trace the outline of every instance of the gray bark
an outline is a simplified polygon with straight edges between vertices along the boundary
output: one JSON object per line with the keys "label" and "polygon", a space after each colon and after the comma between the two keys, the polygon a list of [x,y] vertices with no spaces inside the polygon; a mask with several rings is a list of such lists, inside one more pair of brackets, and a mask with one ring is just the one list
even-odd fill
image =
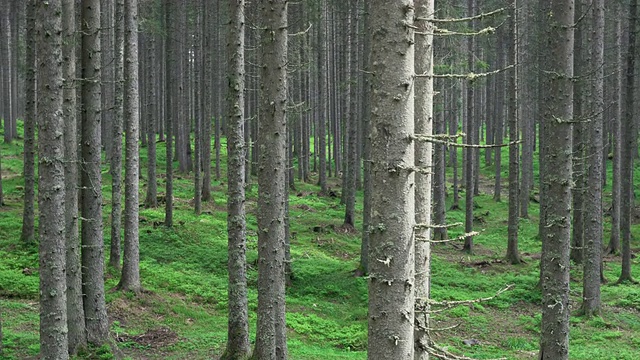
{"label": "gray bark", "polygon": [[106,342],[108,337],[108,322],[106,310],[104,286],[104,244],[103,239],[101,173],[100,163],[101,147],[100,129],[101,113],[101,90],[100,83],[92,80],[100,78],[101,66],[99,29],[100,25],[100,0],[82,0],[82,108],[83,119],[82,130],[82,247],[83,285],[85,320],[87,331],[87,339],[89,343],[99,346]]}
{"label": "gray bark", "polygon": [[[507,258],[511,264],[519,264],[521,261],[518,249],[519,193],[520,188],[519,175],[519,146],[515,144],[509,147],[509,203],[508,226],[508,235]],[[518,75],[517,68],[514,67],[507,75],[508,85],[508,104],[507,108],[509,125],[509,140],[512,142],[519,140],[519,128],[517,116],[518,90]],[[509,42],[507,56],[507,62],[515,65],[517,52],[517,37],[516,0],[509,0],[510,16],[508,21],[509,37]]]}
{"label": "gray bark", "polygon": [[112,143],[110,147],[111,151],[110,172],[112,180],[112,200],[111,223],[111,241],[110,248],[109,265],[116,269],[120,269],[121,253],[122,205],[122,147],[123,125],[124,74],[124,0],[117,0],[115,4],[115,45],[114,62],[115,72],[115,96],[113,114],[113,124],[108,128],[112,133],[110,137]]}
{"label": "gray bark", "polygon": [[321,188],[321,193],[325,194],[328,190],[327,185],[327,166],[326,133],[327,107],[328,90],[327,87],[327,69],[326,65],[327,53],[326,35],[327,31],[326,18],[326,0],[321,0],[318,24],[318,40],[317,68],[318,66],[317,80],[319,92],[318,105],[319,109],[318,114],[318,118],[316,119],[317,129],[319,165],[318,174],[319,172],[319,184]]}
{"label": "gray bark", "polygon": [[572,167],[572,160],[570,155],[573,114],[572,109],[573,45],[574,1],[570,0],[552,1],[543,13],[551,16],[545,16],[542,26],[545,31],[546,47],[548,52],[543,69],[543,85],[546,91],[542,105],[545,138],[541,161],[544,162],[544,169],[554,169],[549,173],[544,173],[541,183],[543,196],[548,198],[543,202],[544,210],[540,221],[546,229],[543,234],[542,241],[541,274],[542,302],[542,315],[540,353],[540,360],[557,360],[568,359],[569,343],[569,263]]}
{"label": "gray bark", "polygon": [[86,346],[87,342],[86,326],[84,318],[81,257],[81,246],[78,225],[78,199],[79,195],[78,146],[76,84],[76,44],[78,39],[75,22],[75,0],[64,0],[62,4],[63,18],[63,72],[65,80],[64,87],[63,113],[64,119],[65,163],[65,186],[66,190],[65,203],[66,261],[67,313],[69,354],[75,354]]}
{"label": "gray bark", "polygon": [[36,25],[36,51],[39,55],[38,64],[41,95],[38,99],[39,117],[37,121],[39,130],[38,147],[39,188],[38,201],[40,211],[39,226],[40,240],[39,244],[40,278],[40,345],[41,359],[50,360],[68,359],[68,340],[66,298],[65,222],[64,213],[65,196],[64,173],[64,149],[62,105],[63,96],[62,39],[62,9],[60,0],[53,0],[48,2],[36,2],[36,16],[39,20]]}
{"label": "gray bark", "polygon": [[358,46],[357,36],[359,23],[358,8],[358,0],[352,0],[350,3],[350,23],[349,40],[351,48],[356,51],[350,55],[349,70],[349,77],[347,81],[349,85],[349,99],[350,99],[348,120],[347,125],[348,140],[345,148],[347,161],[346,166],[345,183],[343,190],[346,206],[344,224],[354,229],[355,223],[356,183],[356,173],[360,171],[357,155],[357,136],[359,117],[358,119],[357,104],[358,99],[357,92],[358,58],[356,53]]}
{"label": "gray bark", "polygon": [[249,338],[246,269],[246,227],[244,178],[245,172],[244,107],[245,70],[244,66],[245,4],[244,0],[229,1],[229,12],[231,19],[228,29],[227,50],[228,59],[227,66],[228,79],[227,107],[226,112],[228,116],[227,154],[228,169],[227,174],[228,188],[227,213],[228,235],[228,272],[229,276],[228,291],[228,330],[227,347],[221,359],[242,359],[248,357],[252,351]]}
{"label": "gray bark", "polygon": [[583,295],[582,312],[588,317],[599,315],[601,306],[600,293],[600,278],[602,262],[603,222],[603,208],[602,201],[603,191],[602,174],[603,152],[604,90],[604,0],[594,0],[589,15],[589,24],[591,29],[589,73],[594,77],[590,80],[589,113],[591,119],[588,136],[590,140],[587,148],[588,160],[586,195],[584,200],[585,209],[589,209],[585,216],[584,260]]}
{"label": "gray bark", "polygon": [[625,95],[625,112],[622,124],[623,128],[621,140],[621,199],[621,214],[620,223],[622,246],[622,268],[621,275],[618,282],[630,281],[634,282],[631,271],[631,260],[630,235],[631,216],[633,205],[633,179],[634,159],[637,148],[636,140],[633,131],[635,131],[634,122],[635,67],[636,57],[636,32],[638,27],[637,22],[637,0],[631,0],[629,6],[629,33],[626,58]]}
{"label": "gray bark", "polygon": [[35,241],[35,209],[34,205],[35,199],[35,137],[36,115],[36,81],[35,74],[36,70],[35,33],[35,1],[28,1],[26,8],[27,35],[26,44],[26,77],[25,81],[26,103],[26,109],[24,123],[24,202],[21,240],[30,244]]}
{"label": "gray bark", "polygon": [[362,118],[363,126],[363,192],[363,223],[361,247],[360,262],[359,270],[361,274],[368,274],[369,268],[369,243],[371,224],[371,209],[372,183],[371,164],[370,160],[371,156],[371,99],[370,95],[372,90],[371,86],[370,65],[369,61],[371,40],[370,13],[369,14],[370,2],[364,0],[363,24],[364,22],[363,57],[364,57]]}
{"label": "gray bark", "polygon": [[156,177],[157,165],[156,158],[157,154],[156,139],[156,124],[161,121],[155,115],[155,107],[161,105],[157,102],[156,97],[159,93],[156,82],[155,72],[158,67],[156,55],[156,43],[155,34],[149,34],[149,50],[147,54],[147,62],[146,66],[150,68],[147,72],[148,91],[146,97],[148,109],[147,114],[147,129],[148,145],[147,149],[148,153],[147,158],[147,189],[145,201],[145,207],[150,208],[154,208],[158,206],[157,197],[157,182]]}
{"label": "gray bark", "polygon": [[137,293],[141,291],[139,264],[139,229],[138,225],[139,211],[139,147],[138,143],[140,130],[139,126],[140,114],[139,108],[138,43],[138,0],[124,0],[124,26],[125,30],[124,63],[124,113],[126,129],[125,148],[125,196],[124,231],[124,246],[122,275],[118,286],[120,290]]}
{"label": "gray bark", "polygon": [[[475,149],[471,147],[464,148],[465,190],[465,233],[470,234],[473,230],[473,218],[475,183]],[[466,135],[465,140],[467,144],[475,144],[476,121],[474,112],[475,87],[474,82],[467,82],[466,112],[465,131]],[[467,39],[467,61],[468,71],[473,72],[475,67],[475,37],[472,36]],[[463,249],[469,253],[473,253],[473,236],[466,236]],[[476,0],[468,0],[467,15],[472,16],[475,14],[477,9]],[[472,23],[472,29],[477,28],[475,19]]]}
{"label": "gray bark", "polygon": [[261,63],[260,78],[261,92],[260,96],[258,142],[259,153],[258,176],[259,195],[258,199],[258,316],[255,357],[261,360],[278,359],[287,359],[286,329],[285,322],[285,205],[287,193],[286,184],[286,135],[287,75],[286,71],[287,53],[287,0],[275,0],[267,2],[261,2],[258,11],[261,22],[261,34],[260,59]]}
{"label": "gray bark", "polygon": [[414,274],[415,270],[414,237],[415,210],[414,187],[414,172],[410,169],[415,164],[413,143],[406,140],[414,131],[414,61],[413,0],[388,1],[376,0],[370,2],[371,30],[371,71],[376,75],[372,77],[371,146],[372,187],[371,222],[369,256],[369,272],[368,359],[412,359],[414,354]]}
{"label": "gray bark", "polygon": [[166,42],[165,92],[166,100],[166,166],[165,213],[165,227],[172,227],[173,223],[173,144],[174,123],[177,113],[177,93],[176,88],[178,80],[177,67],[177,55],[178,49],[176,37],[176,13],[175,2],[171,0],[164,0],[165,7],[166,25],[168,35]]}
{"label": "gray bark", "polygon": [[[429,142],[423,142],[417,141],[415,145],[415,165],[417,169],[415,176],[415,223],[427,225],[417,228],[415,232],[415,297],[418,304],[424,305],[430,296],[431,260],[431,232],[430,228],[432,213],[433,144]],[[433,134],[433,116],[434,86],[432,77],[417,80],[415,84],[415,133],[429,136]],[[434,57],[433,52],[433,35],[421,35],[416,38],[415,50],[416,54],[415,69],[415,74],[433,74]],[[415,347],[414,360],[429,360],[428,348],[430,344],[429,315],[426,311],[415,314],[415,333],[414,337]],[[417,17],[434,18],[434,0],[420,0],[415,3]],[[433,24],[427,21],[417,25],[423,32],[428,34],[433,33]]]}

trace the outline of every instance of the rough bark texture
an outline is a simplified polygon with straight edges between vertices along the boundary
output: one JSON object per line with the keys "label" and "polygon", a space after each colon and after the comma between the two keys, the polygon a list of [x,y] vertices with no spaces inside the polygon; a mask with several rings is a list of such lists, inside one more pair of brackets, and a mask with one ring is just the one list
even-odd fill
{"label": "rough bark texture", "polygon": [[104,286],[104,252],[102,210],[101,170],[100,166],[101,144],[100,132],[101,110],[101,90],[100,83],[92,80],[100,78],[101,63],[100,58],[100,38],[99,34],[100,20],[100,0],[82,0],[82,7],[82,104],[83,108],[82,141],[82,247],[83,285],[85,320],[87,331],[87,339],[91,344],[99,346],[106,342],[108,337],[108,322],[106,310]]}
{"label": "rough bark texture", "polygon": [[370,54],[371,35],[370,28],[370,16],[369,9],[370,5],[369,1],[364,1],[364,10],[363,19],[365,32],[363,44],[364,69],[363,78],[363,102],[362,106],[363,128],[363,194],[363,224],[361,248],[360,261],[360,272],[363,274],[368,274],[369,266],[369,243],[371,224],[371,204],[372,186],[371,164],[370,160],[371,156],[371,138],[370,134],[371,124],[371,95]]}
{"label": "rough bark texture", "polygon": [[282,0],[262,1],[259,6],[259,17],[262,21],[260,55],[261,59],[260,82],[261,87],[259,113],[258,145],[259,149],[258,178],[259,193],[258,200],[258,316],[255,356],[259,360],[287,359],[285,312],[285,203],[287,194],[286,183],[286,134],[287,76],[286,72],[287,52],[287,0]]}
{"label": "rough bark texture", "polygon": [[[515,144],[509,147],[509,203],[508,226],[508,235],[507,258],[511,264],[517,264],[521,262],[518,247],[519,197],[520,184],[519,181],[519,146]],[[519,128],[517,116],[518,90],[518,77],[517,68],[513,68],[507,75],[508,103],[507,110],[509,125],[509,140],[512,142],[519,140]],[[515,64],[517,51],[517,37],[515,0],[510,1],[510,16],[508,21],[509,29],[509,42],[507,56],[507,62],[510,64]]]}
{"label": "rough bark texture", "polygon": [[316,131],[317,131],[319,162],[319,184],[323,194],[328,191],[327,184],[327,163],[326,136],[327,104],[328,92],[327,85],[327,68],[326,64],[327,58],[326,29],[326,0],[321,0],[319,20],[318,39],[318,51],[317,66],[318,68],[317,79],[319,91],[318,105],[319,109],[318,114]]}
{"label": "rough bark texture", "polygon": [[[473,232],[473,222],[475,175],[475,168],[474,164],[475,158],[475,152],[473,147],[468,147],[464,149],[464,166],[465,172],[464,176],[465,184],[465,231],[467,234]],[[475,84],[471,81],[466,84],[467,95],[466,100],[466,112],[465,131],[466,135],[465,140],[467,144],[474,144],[476,128],[475,123],[474,105],[475,93]],[[475,67],[474,65],[476,61],[475,54],[475,37],[472,36],[467,39],[467,53],[468,71],[473,72]],[[466,236],[463,249],[469,253],[473,253],[473,236]],[[467,16],[473,16],[476,11],[476,0],[468,0]],[[472,29],[476,29],[476,21],[472,21]]]}
{"label": "rough bark texture", "polygon": [[[432,197],[432,175],[433,143],[417,141],[415,145],[415,165],[417,169],[415,176],[415,222],[426,226],[417,228],[415,232],[415,296],[417,304],[425,304],[430,295],[431,259],[431,231],[429,227],[431,223]],[[415,84],[415,133],[430,136],[433,132],[433,109],[434,87],[432,76],[418,80]],[[415,74],[433,74],[433,35],[421,35],[416,38],[415,52],[420,56],[416,56],[415,69]],[[428,348],[430,340],[429,327],[429,314],[425,312],[415,314],[415,360],[429,360]],[[434,0],[418,0],[416,4],[416,17],[423,17],[432,18],[434,14]],[[433,33],[433,24],[427,20],[417,26],[427,34]]]}
{"label": "rough bark texture", "polygon": [[38,99],[39,117],[37,121],[39,130],[38,149],[39,186],[38,201],[40,211],[39,226],[40,240],[39,244],[40,276],[40,345],[41,359],[60,360],[68,359],[68,338],[66,305],[65,232],[64,209],[65,197],[64,174],[64,147],[62,106],[63,98],[62,33],[62,9],[60,0],[53,0],[46,2],[37,2],[36,15],[39,20],[36,26],[36,41],[41,95]]}
{"label": "rough bark texture", "polygon": [[115,14],[117,21],[115,21],[115,42],[114,62],[115,72],[115,93],[113,115],[113,124],[107,129],[112,132],[110,138],[112,143],[110,147],[111,151],[110,156],[110,172],[112,180],[112,199],[111,222],[111,241],[110,248],[109,265],[117,269],[120,269],[121,255],[122,201],[122,143],[123,129],[124,71],[124,0],[117,0],[115,4]]}
{"label": "rough bark texture", "polygon": [[26,48],[26,77],[25,81],[26,101],[26,109],[24,124],[24,203],[22,229],[21,238],[24,242],[31,243],[35,241],[35,209],[34,205],[35,199],[35,137],[36,115],[36,83],[35,74],[36,70],[35,55],[35,1],[28,1],[26,8],[27,31]]}
{"label": "rough bark texture", "polygon": [[118,288],[125,291],[141,292],[139,265],[139,229],[138,225],[139,211],[139,148],[138,143],[140,130],[139,125],[140,116],[139,107],[138,68],[138,0],[125,0],[124,15],[125,28],[124,67],[124,114],[126,128],[125,188],[124,247],[122,274]]}
{"label": "rough bark texture", "polygon": [[414,352],[414,235],[415,212],[414,195],[414,144],[406,139],[414,133],[414,37],[413,24],[414,12],[413,1],[404,0],[392,1],[375,0],[370,2],[371,30],[372,35],[371,48],[372,92],[371,131],[372,196],[369,259],[369,270],[368,359],[412,359]]}
{"label": "rough bark texture", "polygon": [[358,0],[352,0],[350,3],[350,44],[353,50],[350,59],[350,67],[348,83],[349,83],[349,97],[350,101],[347,128],[348,138],[345,156],[347,160],[347,172],[345,175],[345,186],[343,190],[346,206],[344,224],[352,228],[355,227],[356,181],[356,173],[360,171],[359,163],[357,157],[357,143],[358,121],[359,123],[357,104],[358,99],[357,92],[358,60],[357,54],[358,43],[357,39],[359,19],[358,12]]}
{"label": "rough bark texture", "polygon": [[574,13],[573,0],[553,0],[550,4],[542,25],[546,32],[548,54],[543,71],[544,86],[547,90],[542,105],[545,130],[545,140],[542,160],[545,169],[553,169],[552,172],[545,173],[541,182],[543,188],[542,195],[548,198],[543,202],[544,214],[540,221],[546,229],[543,234],[542,241],[541,274],[542,302],[542,313],[540,359],[557,360],[568,359],[569,340],[569,260],[572,170],[571,147],[572,123],[573,31]]}
{"label": "rough bark texture", "polygon": [[165,7],[166,25],[168,32],[166,43],[165,93],[166,95],[166,160],[166,178],[165,201],[165,227],[172,227],[173,223],[173,137],[174,122],[177,112],[177,93],[175,88],[178,82],[177,65],[177,43],[175,31],[176,20],[175,19],[176,13],[175,2],[171,0],[164,0]]}
{"label": "rough bark texture", "polygon": [[637,15],[637,0],[631,0],[629,6],[629,33],[626,58],[625,97],[625,113],[622,126],[621,149],[621,212],[620,225],[622,241],[622,271],[618,282],[629,281],[633,281],[631,270],[630,228],[633,199],[633,182],[634,156],[637,151],[636,139],[633,133],[634,129],[634,108],[636,47]]}
{"label": "rough bark texture", "polygon": [[65,186],[66,190],[65,203],[66,259],[67,312],[69,354],[75,354],[87,345],[86,327],[84,318],[81,257],[81,248],[78,225],[78,190],[79,186],[78,165],[78,146],[76,86],[76,44],[78,37],[75,24],[75,0],[63,0],[63,62],[64,66],[63,71],[65,80],[63,105],[65,149]]}
{"label": "rough bark texture", "polygon": [[245,4],[244,0],[229,1],[229,12],[231,20],[228,30],[227,48],[228,62],[228,76],[227,111],[228,116],[227,129],[227,164],[228,198],[227,202],[228,246],[228,272],[229,276],[228,291],[228,332],[227,347],[221,359],[240,359],[247,358],[251,352],[249,336],[246,267],[246,240],[245,195],[244,180],[245,172],[244,109],[244,90],[245,86],[244,51],[245,20],[244,16]]}
{"label": "rough bark texture", "polygon": [[588,317],[599,315],[601,306],[600,293],[600,280],[602,261],[603,223],[603,210],[602,199],[603,193],[602,172],[603,152],[604,92],[604,0],[594,0],[589,15],[589,24],[591,28],[589,73],[593,76],[590,82],[590,111],[589,140],[587,152],[588,156],[587,181],[585,201],[585,209],[590,209],[585,214],[585,223],[584,254],[583,301],[581,311]]}
{"label": "rough bark texture", "polygon": [[157,164],[156,158],[157,154],[156,139],[156,124],[162,120],[155,117],[155,107],[160,105],[159,100],[157,103],[156,96],[160,94],[156,86],[156,80],[155,72],[158,66],[156,55],[156,43],[155,34],[149,34],[149,50],[147,54],[147,66],[151,68],[147,73],[148,88],[146,97],[147,101],[148,110],[146,115],[147,119],[147,134],[143,134],[148,137],[147,176],[147,189],[145,201],[145,207],[150,208],[154,208],[158,206],[157,197],[157,182],[156,178]]}
{"label": "rough bark texture", "polygon": [[611,229],[610,238],[606,253],[617,254],[620,250],[620,228],[621,206],[621,159],[622,135],[621,122],[623,114],[623,89],[625,76],[624,71],[624,64],[623,35],[624,7],[618,3],[616,11],[618,17],[616,20],[616,42],[617,54],[616,95],[616,108],[612,128],[612,135],[613,139],[612,150],[613,155],[612,164],[612,180]]}

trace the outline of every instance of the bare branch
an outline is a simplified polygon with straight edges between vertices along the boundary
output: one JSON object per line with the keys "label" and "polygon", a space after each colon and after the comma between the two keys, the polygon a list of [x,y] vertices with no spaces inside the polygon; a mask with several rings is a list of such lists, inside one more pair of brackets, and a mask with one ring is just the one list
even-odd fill
{"label": "bare branch", "polygon": [[463,22],[475,20],[480,19],[498,14],[509,9],[505,7],[496,10],[485,13],[483,13],[473,16],[469,17],[457,18],[450,18],[440,19],[425,17],[419,17],[414,20],[418,21],[427,21],[433,23],[450,23]]}
{"label": "bare branch", "polygon": [[466,74],[454,74],[456,73],[448,74],[416,74],[415,77],[427,77],[436,78],[457,79],[455,78],[465,79],[469,81],[473,81],[479,78],[487,77],[493,75],[503,72],[512,68],[514,68],[514,65],[509,65],[507,67],[488,72],[482,73],[473,73],[473,72]]}

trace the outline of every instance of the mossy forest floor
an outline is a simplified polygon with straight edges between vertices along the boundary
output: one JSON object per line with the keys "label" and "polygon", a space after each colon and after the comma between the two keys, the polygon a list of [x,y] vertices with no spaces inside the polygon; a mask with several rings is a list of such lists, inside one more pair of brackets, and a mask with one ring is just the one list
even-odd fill
{"label": "mossy forest floor", "polygon": [[[224,349],[226,338],[226,181],[224,177],[213,182],[213,201],[204,204],[203,213],[197,217],[192,210],[192,176],[178,175],[175,181],[175,228],[167,229],[163,226],[164,208],[140,209],[141,275],[145,291],[141,296],[108,290],[107,298],[112,344],[79,356],[83,359],[215,359]],[[525,264],[515,266],[505,263],[507,204],[494,202],[490,194],[477,196],[476,227],[482,233],[475,238],[475,255],[462,254],[455,243],[435,245],[432,272],[432,297],[437,300],[462,300],[489,297],[511,283],[514,288],[489,301],[457,307],[432,316],[432,325],[437,343],[452,353],[477,358],[536,359],[541,317],[539,313],[540,292],[537,286],[541,243],[537,236],[538,206],[532,202],[530,218],[520,222],[520,248]],[[354,276],[359,262],[360,234],[341,230],[344,209],[337,197],[319,197],[316,185],[297,183],[290,204],[294,280],[287,290],[287,325],[290,359],[365,359],[367,342],[367,279]],[[23,199],[22,142],[0,145],[5,204],[0,210],[0,293],[5,359],[36,359],[38,355],[38,246],[21,244],[19,240]],[[571,359],[640,359],[640,285],[615,285],[620,269],[620,257],[610,256],[605,259],[605,274],[609,281],[602,289],[604,305],[601,317],[590,319],[571,316]],[[256,281],[257,236],[255,219],[257,188],[255,183],[248,191],[248,274],[251,330],[254,336],[257,304]],[[103,165],[105,243],[109,246],[110,182],[107,166]],[[582,285],[580,266],[572,266],[571,308],[579,308]],[[106,289],[113,289],[118,279],[113,269],[108,269]],[[164,143],[158,143],[158,171],[164,170]],[[447,222],[461,222],[464,218],[463,211],[450,211]],[[482,165],[483,181],[492,182],[493,167]],[[143,167],[140,193],[146,193],[146,171]],[[640,279],[640,266],[636,257],[633,264],[635,277]],[[159,196],[163,196],[164,176],[158,177]],[[362,193],[358,194],[358,216],[361,220]],[[450,236],[461,235],[462,229],[450,229]],[[331,187],[339,194],[338,180],[334,180]],[[142,163],[146,163],[146,149],[142,149]],[[637,251],[640,243],[634,240],[632,247]],[[634,234],[640,234],[640,229],[634,225]]]}

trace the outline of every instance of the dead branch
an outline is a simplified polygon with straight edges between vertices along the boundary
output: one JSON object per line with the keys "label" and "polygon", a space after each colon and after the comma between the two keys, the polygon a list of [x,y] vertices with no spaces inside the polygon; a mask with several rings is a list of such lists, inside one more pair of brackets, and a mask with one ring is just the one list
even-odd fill
{"label": "dead branch", "polygon": [[473,232],[466,233],[459,236],[455,238],[446,239],[442,240],[432,240],[422,236],[416,236],[416,240],[419,241],[423,241],[433,243],[443,243],[459,241],[465,240],[468,236],[469,237],[475,236],[480,234],[480,232],[475,231],[471,231]]}
{"label": "dead branch", "polygon": [[414,225],[415,230],[416,229],[445,229],[453,227],[461,226],[464,224],[460,222],[456,222],[458,223],[448,224],[418,224]]}
{"label": "dead branch", "polygon": [[466,74],[458,74],[454,73],[450,74],[416,74],[415,77],[421,77],[442,78],[454,79],[456,78],[465,79],[469,81],[473,81],[479,78],[487,77],[493,75],[500,73],[515,67],[515,65],[509,65],[507,67],[488,72],[480,73],[473,73],[473,72]]}
{"label": "dead branch", "polygon": [[471,21],[476,20],[495,15],[507,10],[509,8],[505,7],[496,10],[468,17],[458,18],[451,18],[439,19],[428,17],[420,17],[414,19],[417,21],[427,21],[433,23],[451,23]]}

